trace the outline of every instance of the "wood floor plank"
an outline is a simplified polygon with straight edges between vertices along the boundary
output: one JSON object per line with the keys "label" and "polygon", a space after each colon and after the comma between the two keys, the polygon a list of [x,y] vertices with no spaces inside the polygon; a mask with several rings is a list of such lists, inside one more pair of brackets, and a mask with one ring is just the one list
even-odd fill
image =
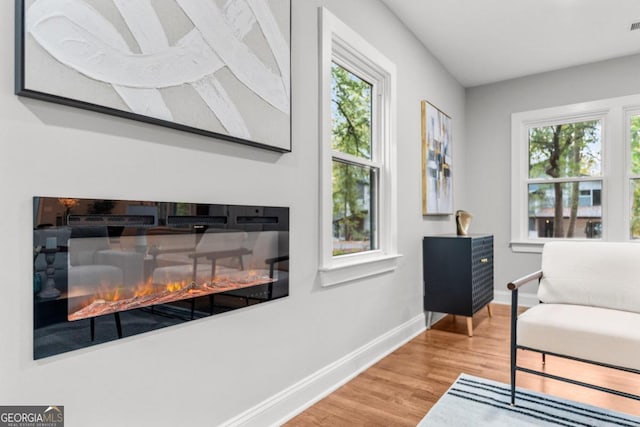
{"label": "wood floor plank", "polygon": [[[331,394],[285,424],[290,427],[323,426],[415,426],[462,372],[505,383],[509,383],[509,306],[494,304],[492,308],[493,317],[489,317],[487,311],[481,311],[473,318],[474,336],[468,338],[465,318],[448,316]],[[585,388],[519,372],[517,386],[618,411],[640,416],[640,402]],[[628,373],[548,356],[544,369],[549,372],[637,394],[640,393],[640,376]],[[518,356],[523,365],[538,369],[542,368],[540,355],[531,352],[520,352]]]}

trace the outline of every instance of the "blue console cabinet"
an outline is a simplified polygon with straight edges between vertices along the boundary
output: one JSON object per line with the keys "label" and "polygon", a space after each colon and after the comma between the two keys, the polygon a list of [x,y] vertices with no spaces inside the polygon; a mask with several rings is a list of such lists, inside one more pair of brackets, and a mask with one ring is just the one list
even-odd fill
{"label": "blue console cabinet", "polygon": [[493,235],[470,235],[466,236],[448,235],[435,235],[423,237],[423,269],[424,291],[424,308],[428,313],[428,327],[430,327],[433,312],[447,313],[467,317],[467,327],[469,336],[473,335],[472,316],[479,310],[486,306],[491,314],[489,303],[494,299],[493,248]]}

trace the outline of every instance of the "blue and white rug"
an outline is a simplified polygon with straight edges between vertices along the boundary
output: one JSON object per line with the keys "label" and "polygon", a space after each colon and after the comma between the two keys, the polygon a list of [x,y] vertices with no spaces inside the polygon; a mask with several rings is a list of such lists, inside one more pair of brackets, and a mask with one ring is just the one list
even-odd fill
{"label": "blue and white rug", "polygon": [[510,385],[462,374],[433,407],[418,425],[418,427],[430,427],[449,426],[462,427],[471,426],[475,427],[482,426],[512,427],[517,426],[609,426],[640,427],[640,418],[523,389],[517,388],[515,408],[510,405]]}

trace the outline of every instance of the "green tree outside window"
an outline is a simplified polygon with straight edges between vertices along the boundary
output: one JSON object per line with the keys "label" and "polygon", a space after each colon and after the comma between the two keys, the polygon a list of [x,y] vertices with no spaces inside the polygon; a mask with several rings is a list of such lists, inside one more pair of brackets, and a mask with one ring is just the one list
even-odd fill
{"label": "green tree outside window", "polygon": [[[640,116],[632,116],[630,123],[631,161],[631,173],[634,175],[640,175]],[[640,238],[640,179],[631,179],[631,192],[632,196],[631,217],[631,222],[630,226],[631,236],[634,240]]]}
{"label": "green tree outside window", "polygon": [[[597,200],[601,197],[601,181],[595,180],[589,185],[583,178],[597,177],[601,176],[601,125],[599,120],[560,124],[529,129],[529,179],[538,182],[529,186],[529,217],[538,223],[543,216],[544,209],[553,211],[552,215],[546,216],[544,222],[551,225],[540,237],[599,237],[601,230],[601,214],[598,207],[588,210],[584,207],[585,214],[580,215],[580,194],[597,194]],[[578,228],[580,217],[585,226]],[[577,178],[574,182],[569,178]]]}
{"label": "green tree outside window", "polygon": [[[371,250],[375,248],[375,240],[374,236],[376,215],[374,210],[377,185],[377,169],[367,165],[334,157],[332,170],[333,198],[333,220],[334,256]],[[334,63],[331,68],[332,86],[332,149],[358,159],[372,160],[373,151],[372,136],[372,85],[344,68]]]}

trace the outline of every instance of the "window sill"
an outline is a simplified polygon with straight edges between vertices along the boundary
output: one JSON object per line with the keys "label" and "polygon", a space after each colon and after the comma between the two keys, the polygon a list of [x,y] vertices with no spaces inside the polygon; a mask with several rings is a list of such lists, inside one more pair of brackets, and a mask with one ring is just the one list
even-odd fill
{"label": "window sill", "polygon": [[403,255],[399,254],[382,254],[376,257],[353,259],[335,262],[330,265],[319,268],[321,286],[327,287],[354,281],[373,276],[379,275],[393,271],[397,268],[398,260]]}
{"label": "window sill", "polygon": [[510,241],[510,247],[512,252],[523,253],[541,253],[545,242],[543,241],[536,242],[528,241]]}
{"label": "window sill", "polygon": [[603,239],[595,239],[597,238],[590,239],[568,238],[549,238],[547,239],[543,239],[536,241],[511,241],[510,245],[512,252],[527,253],[542,253],[544,244],[547,242],[556,241],[571,241],[575,242],[577,241],[586,243],[603,241]]}

